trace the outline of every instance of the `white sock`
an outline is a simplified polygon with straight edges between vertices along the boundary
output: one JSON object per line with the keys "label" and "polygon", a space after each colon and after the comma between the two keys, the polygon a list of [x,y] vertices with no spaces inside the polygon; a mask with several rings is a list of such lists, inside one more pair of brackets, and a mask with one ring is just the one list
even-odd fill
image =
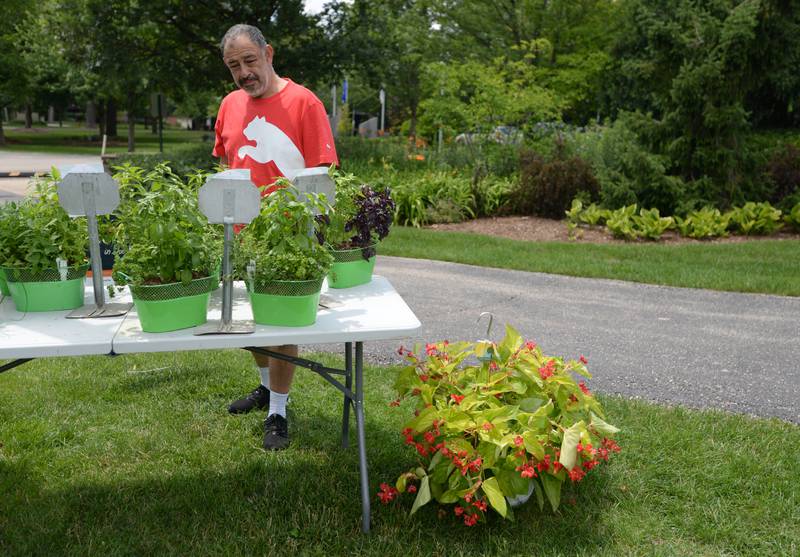
{"label": "white sock", "polygon": [[261,379],[261,385],[268,389],[269,389],[270,384],[269,371],[269,367],[259,367],[259,371]]}
{"label": "white sock", "polygon": [[274,414],[278,414],[286,419],[286,405],[288,397],[288,393],[278,393],[271,390],[269,402],[269,408],[267,416],[270,416]]}

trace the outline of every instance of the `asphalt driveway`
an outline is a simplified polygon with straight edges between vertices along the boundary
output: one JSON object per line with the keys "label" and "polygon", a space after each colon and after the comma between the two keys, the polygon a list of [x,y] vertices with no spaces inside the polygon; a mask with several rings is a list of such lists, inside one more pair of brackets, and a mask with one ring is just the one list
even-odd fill
{"label": "asphalt driveway", "polygon": [[[800,422],[800,298],[732,293],[494,269],[434,261],[379,256],[375,272],[388,278],[422,322],[422,328],[415,338],[403,340],[403,344],[444,340],[474,340],[486,336],[486,319],[475,323],[481,312],[492,311],[495,324],[491,337],[496,340],[502,337],[504,323],[510,323],[527,338],[536,341],[546,354],[570,357],[586,356],[593,379],[586,384],[600,392],[698,408],[711,408]],[[401,362],[395,351],[401,341],[364,344],[367,362],[385,364]]]}

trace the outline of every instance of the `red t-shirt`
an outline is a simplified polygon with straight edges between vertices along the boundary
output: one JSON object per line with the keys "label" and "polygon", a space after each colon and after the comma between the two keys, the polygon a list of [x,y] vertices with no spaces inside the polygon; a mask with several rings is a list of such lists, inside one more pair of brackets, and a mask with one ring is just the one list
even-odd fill
{"label": "red t-shirt", "polygon": [[[252,182],[259,187],[272,184],[278,178],[282,176],[292,179],[299,170],[322,165],[339,164],[328,118],[322,102],[308,89],[287,79],[287,85],[278,93],[264,99],[254,99],[241,89],[232,92],[225,97],[220,106],[215,127],[216,140],[212,155],[219,157],[226,156],[230,168],[250,168]],[[261,191],[265,196],[276,188],[271,187]]]}

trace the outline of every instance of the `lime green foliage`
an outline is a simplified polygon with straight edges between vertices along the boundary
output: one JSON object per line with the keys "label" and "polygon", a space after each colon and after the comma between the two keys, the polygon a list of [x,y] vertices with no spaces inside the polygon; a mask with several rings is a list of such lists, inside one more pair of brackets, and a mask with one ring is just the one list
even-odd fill
{"label": "lime green foliage", "polygon": [[316,194],[298,192],[287,179],[280,179],[275,184],[281,187],[262,199],[260,214],[238,236],[239,242],[234,254],[239,277],[248,277],[247,267],[254,261],[255,267],[253,279],[257,285],[276,280],[309,280],[322,278],[326,275],[333,261],[333,257],[324,245],[325,223],[323,219],[315,219],[314,208],[321,213],[329,212],[330,206]]}
{"label": "lime green foliage", "polygon": [[748,202],[744,206],[732,209],[730,212],[730,223],[735,230],[747,235],[770,234],[780,229],[783,225],[781,221],[781,211],[773,207],[767,202],[760,203]]}
{"label": "lime green foliage", "polygon": [[121,202],[114,214],[116,220],[105,225],[112,230],[116,255],[113,276],[117,284],[164,284],[176,282],[187,283],[196,278],[210,276],[215,270],[221,258],[221,234],[218,226],[210,226],[197,205],[197,191],[204,182],[206,174],[198,172],[184,180],[174,174],[166,164],[160,164],[149,171],[127,164],[115,168],[114,178],[119,182]]}
{"label": "lime green foliage", "polygon": [[711,207],[705,207],[699,210],[693,211],[682,218],[678,216],[674,216],[676,228],[682,236],[698,239],[717,237],[724,237],[728,235],[728,229],[731,213],[721,214],[719,210]]}
{"label": "lime green foliage", "polygon": [[785,222],[787,223],[797,231],[800,231],[800,203],[797,203],[784,217]]}
{"label": "lime green foliage", "polygon": [[661,216],[657,208],[646,209],[641,208],[638,215],[634,215],[633,220],[637,231],[640,236],[652,240],[658,240],[665,231],[674,227],[674,222],[673,218],[669,216],[665,217]]}
{"label": "lime green foliage", "polygon": [[635,203],[615,210],[611,212],[606,221],[606,226],[611,233],[615,236],[629,240],[633,240],[637,239],[639,235],[633,220],[637,207]]}
{"label": "lime green foliage", "polygon": [[585,207],[583,203],[579,198],[575,198],[572,203],[571,208],[565,212],[569,223],[576,225],[581,224],[585,224],[592,226],[604,224],[611,214],[611,210],[600,208],[597,204],[592,203]]}
{"label": "lime green foliage", "polygon": [[85,264],[88,245],[88,234],[85,217],[71,218],[58,202],[57,186],[60,179],[58,171],[53,167],[51,175],[36,180],[34,194],[18,203],[9,203],[0,209],[0,266],[32,268],[34,272],[57,268],[56,259],[63,259],[71,266]]}
{"label": "lime green foliage", "polygon": [[579,482],[588,471],[608,459],[610,452],[620,450],[611,438],[620,430],[604,422],[601,405],[582,382],[576,383],[573,373],[589,378],[585,359],[573,360],[545,356],[535,343],[525,341],[513,327],[507,325],[505,338],[498,343],[488,341],[427,344],[423,359],[419,348],[404,351],[408,365],[400,371],[394,386],[399,396],[393,406],[408,396],[415,400],[415,415],[403,428],[406,444],[414,446],[420,458],[418,464],[399,477],[394,488],[384,485],[379,496],[385,503],[404,492],[417,492],[411,514],[433,499],[443,505],[456,504],[454,511],[468,527],[485,518],[489,507],[505,518],[512,518],[512,511],[505,498],[528,494],[532,482],[540,510],[546,498],[554,512],[559,507],[563,482]]}

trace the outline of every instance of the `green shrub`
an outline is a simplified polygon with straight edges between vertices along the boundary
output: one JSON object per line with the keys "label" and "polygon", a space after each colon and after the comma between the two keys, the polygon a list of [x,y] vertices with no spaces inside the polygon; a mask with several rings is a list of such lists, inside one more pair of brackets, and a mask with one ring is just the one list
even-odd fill
{"label": "green shrub", "polygon": [[521,169],[518,187],[512,193],[508,207],[510,212],[518,214],[535,215],[558,219],[562,217],[574,198],[581,192],[586,192],[590,198],[597,196],[598,184],[589,165],[578,156],[567,156],[565,149],[559,148],[552,158],[546,158],[532,151],[527,151],[521,155]]}
{"label": "green shrub", "polygon": [[565,212],[569,221],[575,225],[582,224],[586,224],[590,226],[603,225],[611,214],[611,210],[600,208],[597,204],[592,203],[584,207],[583,203],[579,198],[574,199],[570,210]]}
{"label": "green shrub", "polygon": [[800,148],[788,142],[778,151],[774,153],[767,165],[766,174],[768,179],[772,185],[773,189],[770,201],[776,205],[780,204],[787,198],[791,201],[788,206],[800,201],[794,197],[800,197]]}
{"label": "green shrub", "polygon": [[798,202],[784,217],[785,222],[791,226],[795,231],[800,232],[800,202]]}
{"label": "green shrub", "polygon": [[616,209],[632,204],[648,207],[658,208],[663,214],[673,214],[683,197],[685,188],[682,179],[666,175],[665,159],[648,151],[639,141],[637,135],[629,126],[626,117],[622,117],[611,126],[583,134],[573,135],[574,151],[590,163],[599,184],[601,201],[604,206],[610,209]]}
{"label": "green shrub", "polygon": [[184,178],[199,171],[212,171],[218,168],[218,159],[214,158],[211,153],[213,146],[209,143],[204,142],[176,148],[165,153],[143,154],[124,154],[117,157],[113,164],[114,168],[129,164],[134,167],[142,168],[147,172],[154,170],[158,165],[166,164],[175,175]]}
{"label": "green shrub", "polygon": [[729,225],[730,213],[722,214],[718,209],[710,207],[705,207],[699,210],[693,211],[684,218],[678,216],[674,217],[677,229],[682,236],[698,239],[717,237],[724,237],[728,235],[727,229]]}
{"label": "green shrub", "polygon": [[762,203],[748,202],[744,206],[735,208],[730,211],[730,224],[734,230],[742,233],[746,235],[752,235],[771,234],[779,229],[784,225],[781,221],[781,211],[775,208],[770,204],[766,202]]}

